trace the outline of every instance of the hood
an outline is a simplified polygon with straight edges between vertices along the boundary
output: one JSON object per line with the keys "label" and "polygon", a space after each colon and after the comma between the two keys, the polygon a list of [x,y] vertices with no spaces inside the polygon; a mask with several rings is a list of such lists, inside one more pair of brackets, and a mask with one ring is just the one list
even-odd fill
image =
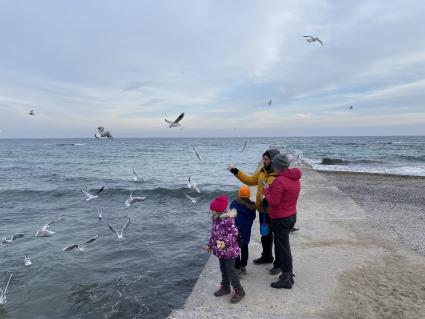
{"label": "hood", "polygon": [[289,169],[282,171],[279,174],[279,176],[284,176],[289,178],[293,180],[298,180],[301,178],[302,174],[301,170],[300,170],[297,168],[289,168]]}
{"label": "hood", "polygon": [[237,212],[236,209],[232,209],[228,211],[223,213],[218,213],[214,212],[212,217],[216,219],[220,219],[229,218],[227,217],[235,218],[237,216]]}

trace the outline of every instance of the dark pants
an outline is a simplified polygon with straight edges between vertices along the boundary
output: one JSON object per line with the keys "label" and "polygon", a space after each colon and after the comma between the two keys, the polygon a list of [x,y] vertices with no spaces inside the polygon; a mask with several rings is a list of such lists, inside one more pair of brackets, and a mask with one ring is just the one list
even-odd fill
{"label": "dark pants", "polygon": [[[268,260],[273,260],[273,226],[271,222],[270,218],[268,214],[266,214],[266,221],[268,225],[269,223],[270,229],[270,233],[266,236],[261,236],[261,241],[263,250],[261,255],[263,259]],[[275,249],[275,257],[276,257],[273,263],[274,267],[279,267],[278,255],[276,253],[276,246]],[[263,222],[263,221],[265,213],[261,213],[259,214],[259,218],[260,226]]]}
{"label": "dark pants", "polygon": [[296,220],[296,215],[294,215],[289,217],[276,219],[272,219],[272,223],[274,231],[275,251],[276,256],[279,262],[278,266],[285,272],[292,272],[293,269],[292,264],[292,257],[289,240],[289,231],[294,227]]}
{"label": "dark pants", "polygon": [[239,280],[239,276],[237,271],[235,267],[235,259],[219,259],[221,273],[222,275],[222,280],[221,284],[226,288],[229,287],[230,289],[230,283],[232,287],[237,289],[241,289],[242,287]]}
{"label": "dark pants", "polygon": [[236,258],[235,263],[235,267],[238,269],[242,268],[240,267],[245,267],[247,266],[248,256],[249,254],[248,245],[244,245],[240,247],[241,251],[241,254]]}

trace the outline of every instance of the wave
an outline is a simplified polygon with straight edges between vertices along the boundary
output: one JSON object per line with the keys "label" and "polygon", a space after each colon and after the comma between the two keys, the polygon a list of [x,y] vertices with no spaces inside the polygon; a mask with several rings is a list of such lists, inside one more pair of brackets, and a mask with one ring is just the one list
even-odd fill
{"label": "wave", "polygon": [[407,155],[400,155],[399,158],[404,160],[418,162],[425,162],[425,154],[417,156]]}
{"label": "wave", "polygon": [[82,143],[59,143],[61,144],[56,144],[56,146],[83,146],[87,144]]}
{"label": "wave", "polygon": [[318,164],[325,165],[341,165],[360,164],[382,164],[387,162],[380,160],[363,159],[355,160],[346,160],[338,158],[332,158],[324,157],[323,159],[322,157],[322,162]]}

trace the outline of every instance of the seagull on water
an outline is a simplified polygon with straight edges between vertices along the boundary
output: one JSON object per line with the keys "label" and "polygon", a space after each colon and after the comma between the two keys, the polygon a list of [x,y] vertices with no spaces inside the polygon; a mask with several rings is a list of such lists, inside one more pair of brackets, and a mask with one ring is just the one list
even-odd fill
{"label": "seagull on water", "polygon": [[26,267],[32,265],[32,263],[30,259],[27,255],[25,255],[24,260],[24,264]]}
{"label": "seagull on water", "polygon": [[107,129],[105,132],[104,127],[100,126],[96,129],[98,129],[98,131],[99,132],[95,133],[95,138],[99,139],[103,137],[107,137],[109,139],[113,138],[111,134]]}
{"label": "seagull on water", "polygon": [[133,168],[132,174],[133,172],[133,181],[135,182],[139,181],[143,182],[144,181],[143,178],[139,177],[135,170]]}
{"label": "seagull on water", "polygon": [[65,251],[70,251],[76,248],[80,251],[84,251],[87,244],[91,243],[98,239],[99,237],[98,233],[97,235],[94,236],[87,240],[81,245],[77,244],[73,244],[66,247],[61,250]]}
{"label": "seagull on water", "polygon": [[197,198],[192,197],[187,194],[184,194],[187,198],[191,200],[192,203],[197,203],[197,201],[202,197],[195,197]]}
{"label": "seagull on water", "polygon": [[169,127],[169,128],[181,126],[181,124],[179,122],[183,119],[184,115],[184,111],[183,113],[181,113],[175,121],[170,121],[166,119],[164,120],[168,123]]}
{"label": "seagull on water", "polygon": [[132,195],[134,195],[134,191],[133,193],[132,191],[129,197],[125,202],[125,206],[128,207],[130,207],[133,203],[141,201],[143,201],[147,198],[145,197],[136,197]]}
{"label": "seagull on water", "polygon": [[123,234],[124,230],[126,230],[130,224],[130,218],[128,218],[126,223],[120,232],[119,232],[113,228],[109,223],[108,225],[109,229],[113,232],[116,233],[119,240],[124,239]]}
{"label": "seagull on water", "polygon": [[65,217],[63,216],[60,217],[50,221],[37,231],[35,236],[38,237],[50,237],[56,232],[54,232],[49,229],[50,225],[54,223],[63,219]]}
{"label": "seagull on water", "polygon": [[91,201],[93,199],[97,198],[99,193],[103,191],[104,187],[101,187],[99,190],[98,189],[94,195],[82,189],[81,190],[82,193],[87,197],[86,200],[87,201]]}
{"label": "seagull on water", "polygon": [[190,175],[189,177],[187,186],[188,188],[192,188],[195,189],[199,194],[200,192],[200,191],[198,187],[197,183],[195,183],[192,179]]}
{"label": "seagull on water", "polygon": [[101,221],[103,217],[102,212],[103,214],[103,210],[102,208],[98,209],[96,207],[96,210],[98,215],[98,219],[99,223]]}
{"label": "seagull on water", "polygon": [[10,282],[13,275],[14,274],[11,274],[7,283],[4,290],[3,291],[0,287],[0,304],[5,304],[7,302],[6,293]]}
{"label": "seagull on water", "polygon": [[4,237],[3,236],[2,241],[1,243],[3,244],[7,244],[11,243],[17,239],[20,238],[21,238],[25,235],[22,233],[17,233],[15,234],[14,234],[8,237]]}
{"label": "seagull on water", "polygon": [[28,115],[34,116],[35,115],[34,110],[30,110],[28,113]]}
{"label": "seagull on water", "polygon": [[192,152],[199,160],[203,160],[202,159],[198,151],[195,147],[193,147]]}
{"label": "seagull on water", "polygon": [[317,37],[309,36],[302,36],[306,38],[308,39],[306,39],[309,44],[313,43],[311,42],[316,42],[316,41],[320,43],[323,47],[323,44],[321,40]]}

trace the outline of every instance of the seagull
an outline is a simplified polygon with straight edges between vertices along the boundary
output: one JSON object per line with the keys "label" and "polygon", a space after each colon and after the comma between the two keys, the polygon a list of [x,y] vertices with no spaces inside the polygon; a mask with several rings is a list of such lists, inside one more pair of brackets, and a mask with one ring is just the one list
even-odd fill
{"label": "seagull", "polygon": [[349,108],[351,111],[353,108],[353,106],[351,104]]}
{"label": "seagull", "polygon": [[98,213],[98,217],[99,223],[103,217],[102,212],[103,214],[103,209],[101,208],[102,209],[97,209],[96,207],[97,215]]}
{"label": "seagull", "polygon": [[240,151],[242,154],[245,150],[247,146],[247,141],[245,141],[244,145],[241,151]]}
{"label": "seagull", "polygon": [[34,110],[30,110],[28,113],[29,115],[34,116],[35,115]]}
{"label": "seagull", "polygon": [[119,240],[122,239],[124,239],[123,234],[124,230],[126,230],[130,224],[130,219],[129,217],[126,223],[120,232],[119,232],[113,228],[109,223],[108,225],[109,229],[113,232],[116,233]]}
{"label": "seagull", "polygon": [[143,178],[140,178],[137,173],[136,173],[134,169],[133,170],[133,181],[136,182],[140,180],[142,182],[143,182]]}
{"label": "seagull", "polygon": [[5,304],[7,302],[6,293],[10,282],[13,275],[14,274],[11,274],[4,290],[3,291],[0,287],[0,304]]}
{"label": "seagull", "polygon": [[86,245],[93,242],[99,238],[99,236],[98,234],[85,241],[81,246],[77,244],[70,245],[62,249],[64,251],[70,251],[75,248],[76,248],[80,251],[84,251]]}
{"label": "seagull", "polygon": [[3,236],[2,241],[1,243],[3,244],[7,244],[11,243],[17,239],[20,238],[21,238],[25,235],[22,233],[17,233],[15,234],[14,234],[8,237],[4,237]]}
{"label": "seagull", "polygon": [[197,185],[197,183],[193,182],[191,178],[191,176],[189,176],[187,187],[189,188],[193,188],[194,189],[199,193],[200,193],[200,191]]}
{"label": "seagull", "polygon": [[271,106],[272,102],[272,99],[270,99],[268,103],[268,106]]}
{"label": "seagull", "polygon": [[192,203],[197,203],[197,201],[202,197],[197,197],[195,198],[190,196],[186,194],[184,194],[187,198],[191,200]]}
{"label": "seagull", "polygon": [[125,206],[128,207],[130,207],[133,203],[141,201],[143,201],[147,198],[145,197],[135,197],[133,196],[134,192],[131,192],[131,193],[129,197],[125,202]]}
{"label": "seagull", "polygon": [[50,225],[54,223],[63,219],[65,217],[63,216],[60,217],[50,221],[37,231],[35,236],[38,237],[49,237],[55,233],[54,231],[49,230]]}
{"label": "seagull", "polygon": [[26,267],[32,265],[32,263],[30,259],[27,255],[25,255],[24,260],[24,264]]}
{"label": "seagull", "polygon": [[97,128],[98,130],[99,131],[95,134],[95,138],[100,139],[98,138],[107,137],[109,139],[113,138],[110,132],[109,131],[105,131],[104,128],[105,127],[100,126]]}
{"label": "seagull", "polygon": [[192,152],[199,160],[203,160],[202,159],[198,151],[195,147],[193,147]]}
{"label": "seagull", "polygon": [[323,47],[323,44],[321,40],[317,37],[309,36],[303,36],[307,38],[308,39],[306,39],[309,44],[311,44],[311,43],[316,41],[320,43]]}
{"label": "seagull", "polygon": [[88,192],[83,190],[82,188],[81,191],[87,198],[86,199],[86,201],[91,201],[93,199],[97,198],[99,193],[103,191],[104,187],[103,187],[96,191],[96,193],[94,195]]}
{"label": "seagull", "polygon": [[179,122],[183,119],[184,115],[184,111],[183,113],[181,113],[175,121],[170,121],[166,119],[164,120],[169,124],[169,128],[181,126],[181,124]]}

